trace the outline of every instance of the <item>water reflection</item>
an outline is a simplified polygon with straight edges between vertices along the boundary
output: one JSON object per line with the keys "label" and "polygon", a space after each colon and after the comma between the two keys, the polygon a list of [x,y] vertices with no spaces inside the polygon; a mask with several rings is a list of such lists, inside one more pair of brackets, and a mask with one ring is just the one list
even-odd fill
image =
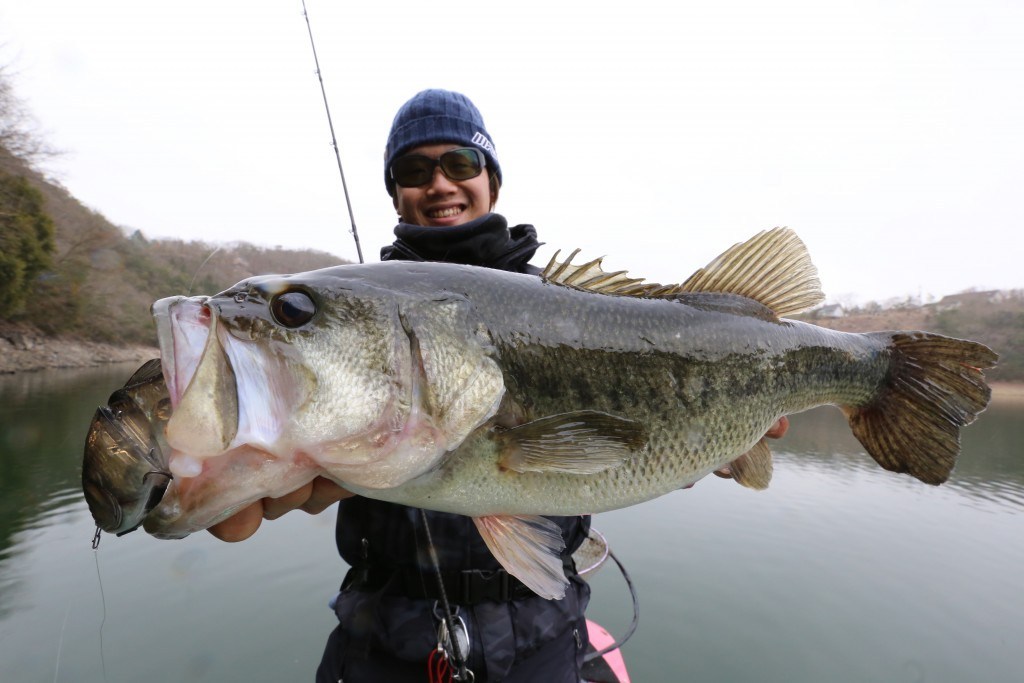
{"label": "water reflection", "polygon": [[8,609],[7,600],[18,592],[7,584],[12,574],[8,567],[19,551],[14,543],[14,535],[58,523],[70,506],[82,500],[80,470],[85,433],[95,407],[106,401],[110,393],[130,375],[134,364],[112,366],[83,370],[51,370],[0,376],[0,615]]}
{"label": "water reflection", "polygon": [[[1010,505],[1014,508],[1024,508],[1024,459],[1021,445],[1024,441],[1024,403],[994,401],[975,423],[962,430],[962,450],[951,478],[943,486],[967,498]],[[842,413],[833,407],[822,407],[792,417],[793,427],[778,444],[772,443],[773,450],[786,459],[787,466],[833,475],[844,471],[866,473],[876,470],[877,466],[851,432]]]}

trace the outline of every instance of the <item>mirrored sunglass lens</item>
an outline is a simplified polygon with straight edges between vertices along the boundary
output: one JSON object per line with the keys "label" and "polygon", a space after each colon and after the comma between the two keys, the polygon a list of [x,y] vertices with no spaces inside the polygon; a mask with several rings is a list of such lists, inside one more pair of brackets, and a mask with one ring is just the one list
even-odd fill
{"label": "mirrored sunglass lens", "polygon": [[439,160],[442,169],[449,178],[456,180],[465,180],[478,176],[482,170],[481,161],[477,152],[471,149],[457,149],[442,154]]}

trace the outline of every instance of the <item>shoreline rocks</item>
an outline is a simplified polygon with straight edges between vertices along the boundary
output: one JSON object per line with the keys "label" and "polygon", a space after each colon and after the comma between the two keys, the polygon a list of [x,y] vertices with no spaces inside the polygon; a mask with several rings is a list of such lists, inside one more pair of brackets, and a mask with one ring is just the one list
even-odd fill
{"label": "shoreline rocks", "polygon": [[0,374],[35,371],[52,368],[79,368],[96,366],[100,364],[135,361],[140,362],[159,356],[158,348],[138,345],[119,346],[111,344],[78,339],[46,336],[31,326],[1,322],[0,327]]}

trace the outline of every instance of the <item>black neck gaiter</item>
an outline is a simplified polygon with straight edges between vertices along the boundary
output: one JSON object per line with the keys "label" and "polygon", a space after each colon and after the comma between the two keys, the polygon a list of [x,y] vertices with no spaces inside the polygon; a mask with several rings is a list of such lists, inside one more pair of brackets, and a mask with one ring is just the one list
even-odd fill
{"label": "black neck gaiter", "polygon": [[381,249],[381,260],[437,261],[486,267],[515,272],[531,272],[533,268],[527,263],[541,244],[537,239],[533,225],[524,224],[509,228],[505,218],[499,214],[490,213],[480,218],[465,224],[450,227],[428,227],[399,222],[393,231],[397,238],[394,243]]}

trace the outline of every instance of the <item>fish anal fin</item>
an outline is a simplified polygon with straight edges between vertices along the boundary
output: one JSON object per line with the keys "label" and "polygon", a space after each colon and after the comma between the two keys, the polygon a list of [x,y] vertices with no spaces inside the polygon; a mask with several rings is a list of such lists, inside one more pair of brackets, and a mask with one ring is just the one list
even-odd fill
{"label": "fish anal fin", "polygon": [[503,469],[522,473],[526,472],[580,474],[594,474],[620,466],[648,445],[646,428],[636,421],[596,411],[577,411],[544,417],[495,434],[501,454],[499,466]]}
{"label": "fish anal fin", "polygon": [[772,456],[765,438],[761,438],[751,449],[729,464],[727,476],[733,479],[738,483],[746,487],[757,490],[764,490],[770,485],[773,469]]}
{"label": "fish anal fin", "polygon": [[537,594],[547,599],[560,599],[564,596],[568,582],[565,576],[561,554],[564,549],[564,543],[558,525],[544,517],[531,515],[498,515],[473,518],[479,533],[494,556],[507,572],[517,578]]}
{"label": "fish anal fin", "polygon": [[881,467],[891,471],[910,474],[924,483],[939,485],[948,479],[960,450],[960,429],[973,421],[987,406],[991,393],[981,370],[995,366],[998,355],[983,344],[922,332],[882,332],[871,334],[890,338],[893,356],[889,377],[873,401],[865,406],[842,407],[854,434]]}

